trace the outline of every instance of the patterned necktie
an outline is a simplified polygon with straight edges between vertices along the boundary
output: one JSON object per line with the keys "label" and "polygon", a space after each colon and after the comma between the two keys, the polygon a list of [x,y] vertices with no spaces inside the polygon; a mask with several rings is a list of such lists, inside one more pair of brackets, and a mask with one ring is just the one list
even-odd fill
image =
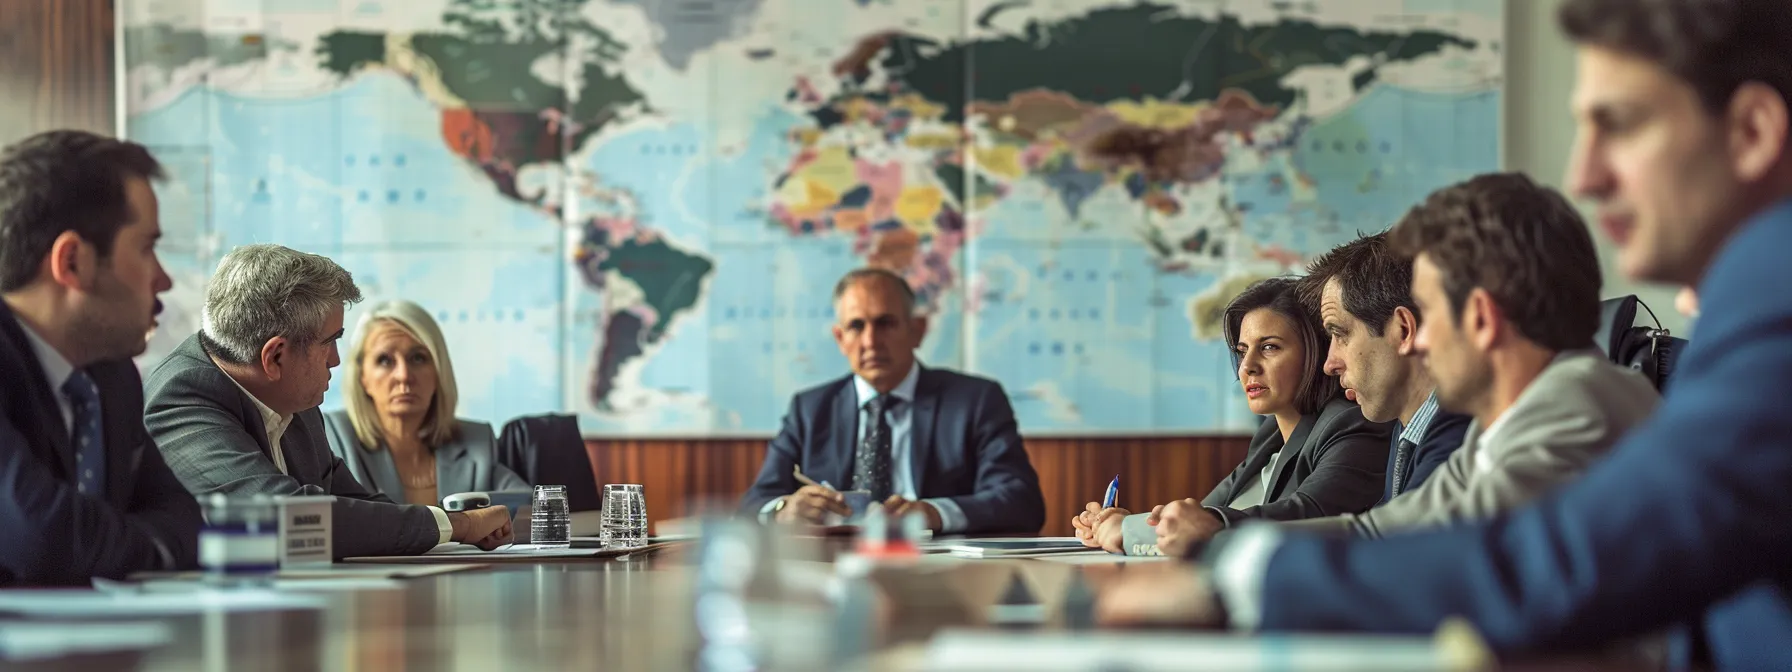
{"label": "patterned necktie", "polygon": [[865,403],[865,407],[874,422],[869,424],[855,455],[853,482],[854,489],[870,491],[873,502],[882,502],[891,495],[891,430],[886,414],[893,399],[889,394],[880,395]]}
{"label": "patterned necktie", "polygon": [[1394,467],[1392,495],[1397,496],[1403,492],[1407,478],[1406,468],[1415,444],[1402,438],[1397,444]]}
{"label": "patterned necktie", "polygon": [[74,371],[64,383],[61,390],[71,403],[73,419],[71,438],[76,451],[76,480],[79,492],[93,496],[103,496],[103,485],[105,481],[106,454],[105,450],[98,391],[95,384],[88,375],[81,371]]}

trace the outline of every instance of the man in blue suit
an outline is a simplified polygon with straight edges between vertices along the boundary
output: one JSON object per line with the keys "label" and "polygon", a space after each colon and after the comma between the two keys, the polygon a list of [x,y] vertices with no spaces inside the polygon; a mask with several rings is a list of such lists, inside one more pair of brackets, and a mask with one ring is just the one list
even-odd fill
{"label": "man in blue suit", "polygon": [[[931,530],[946,533],[1036,533],[1044,522],[1044,504],[1038,480],[1022,444],[1010,403],[998,382],[920,365],[913,352],[925,336],[926,319],[915,315],[915,294],[899,275],[879,269],[860,269],[847,274],[834,288],[836,324],[831,331],[854,374],[796,394],[761,471],[742,501],[742,511],[768,521],[822,523],[829,514],[851,513],[837,487],[865,490],[895,516],[914,511],[924,515]],[[798,486],[795,470],[818,484]]]}
{"label": "man in blue suit", "polygon": [[156,197],[149,181],[162,175],[158,162],[141,146],[83,132],[59,131],[31,136],[0,153],[0,382],[0,505],[0,586],[81,585],[96,577],[120,579],[135,571],[181,569],[195,565],[200,509],[166,465],[144,426],[142,381],[130,357],[143,353],[160,305],[155,295],[172,288],[154,250],[160,233]]}
{"label": "man in blue suit", "polygon": [[1205,572],[1174,572],[1165,581],[1119,586],[1104,595],[1101,608],[1111,622],[1174,618],[1267,631],[1322,630],[1427,633],[1448,616],[1464,616],[1502,654],[1588,648],[1676,626],[1671,662],[1677,667],[1710,665],[1720,669],[1792,669],[1792,422],[1786,394],[1792,366],[1792,172],[1788,119],[1792,113],[1792,4],[1781,0],[1566,0],[1559,18],[1579,47],[1579,81],[1573,105],[1580,128],[1569,179],[1575,192],[1598,203],[1600,228],[1621,248],[1620,267],[1630,278],[1698,286],[1700,327],[1659,410],[1577,483],[1492,521],[1380,541],[1316,539],[1264,528],[1241,531],[1204,553]]}
{"label": "man in blue suit", "polygon": [[1407,491],[1416,489],[1462,445],[1472,417],[1440,409],[1433,380],[1417,356],[1416,345],[1420,313],[1411,293],[1412,265],[1390,249],[1385,232],[1365,236],[1337,247],[1311,262],[1302,291],[1318,312],[1331,341],[1324,372],[1338,377],[1348,399],[1358,402],[1367,420],[1399,422],[1389,455],[1383,496],[1378,506]]}

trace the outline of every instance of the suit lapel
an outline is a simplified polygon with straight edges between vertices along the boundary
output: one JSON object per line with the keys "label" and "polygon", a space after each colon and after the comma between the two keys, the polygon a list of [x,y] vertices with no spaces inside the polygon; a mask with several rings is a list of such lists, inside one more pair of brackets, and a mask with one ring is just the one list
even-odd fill
{"label": "suit lapel", "polygon": [[475,466],[471,460],[465,459],[468,449],[463,443],[457,441],[444,445],[435,451],[435,461],[437,472],[437,496],[442,497],[460,492],[475,491]]}
{"label": "suit lapel", "polygon": [[1265,502],[1273,501],[1279,498],[1292,465],[1299,461],[1318,414],[1304,415],[1285,443],[1272,476],[1271,487],[1265,494]]}
{"label": "suit lapel", "polygon": [[854,457],[857,447],[857,434],[859,415],[856,391],[850,375],[836,397],[833,410],[832,444],[836,446],[836,460],[828,474],[806,473],[809,477],[818,481],[827,480],[839,491],[852,487]]}
{"label": "suit lapel", "polygon": [[12,350],[17,359],[18,372],[22,374],[29,400],[27,404],[36,421],[18,422],[20,432],[37,434],[37,440],[28,442],[34,446],[49,445],[54,454],[38,456],[61,466],[61,475],[73,481],[75,458],[70,437],[59,406],[60,391],[51,389],[45,373],[22,326],[4,303],[0,303],[0,313],[5,316],[0,321],[0,331],[12,345]]}
{"label": "suit lapel", "polygon": [[931,453],[934,443],[934,423],[938,396],[935,389],[933,372],[922,366],[918,377],[912,411],[909,454],[910,470],[916,497],[926,498],[925,479],[931,459]]}
{"label": "suit lapel", "polygon": [[1223,503],[1228,503],[1238,496],[1240,490],[1249,486],[1248,478],[1260,478],[1261,473],[1271,454],[1278,450],[1282,442],[1273,418],[1269,418],[1262,423],[1253,438],[1249,452],[1239,474],[1239,478],[1233,479],[1232,486],[1224,495]]}
{"label": "suit lapel", "polygon": [[[373,483],[364,484],[398,502],[405,502],[405,495],[401,480],[398,475],[391,450],[383,445],[373,449],[357,446],[368,477]],[[438,478],[440,478],[440,472],[438,467]]]}

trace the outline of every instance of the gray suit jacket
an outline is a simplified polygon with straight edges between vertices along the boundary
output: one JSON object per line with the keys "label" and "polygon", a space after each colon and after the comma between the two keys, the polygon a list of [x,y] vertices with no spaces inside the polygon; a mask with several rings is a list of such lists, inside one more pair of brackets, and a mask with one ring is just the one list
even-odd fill
{"label": "gray suit jacket", "polygon": [[[434,449],[437,474],[437,492],[439,498],[456,493],[477,491],[530,490],[531,486],[511,470],[498,462],[496,444],[492,427],[486,423],[458,420],[458,438]],[[323,414],[330,450],[346,464],[355,479],[395,501],[402,501],[405,493],[390,451],[380,447],[370,448],[361,445],[346,411],[340,410]]]}
{"label": "gray suit jacket", "polygon": [[[1254,436],[1245,460],[1204,498],[1201,504],[1224,521],[1228,528],[1250,519],[1286,521],[1364,511],[1381,499],[1393,424],[1367,421],[1356,403],[1337,397],[1315,414],[1305,415],[1284,444],[1274,417],[1266,418]],[[1138,513],[1122,520],[1123,550],[1127,555],[1157,555],[1156,529],[1145,522],[1148,514]],[[1271,457],[1280,454],[1261,505],[1238,509],[1227,506],[1249,485],[1249,479],[1260,478]]]}
{"label": "gray suit jacket", "polygon": [[441,537],[434,515],[426,507],[396,504],[384,496],[368,491],[328,449],[321,412],[315,408],[296,414],[280,441],[288,473],[282,474],[275,466],[261,415],[251,399],[213,362],[196,335],[188,338],[153,369],[147,379],[145,422],[168,464],[187,489],[194,494],[334,495],[332,549],[337,558],[362,555],[417,555],[435,546]]}
{"label": "gray suit jacket", "polygon": [[1561,352],[1520,395],[1489,432],[1477,422],[1471,424],[1461,447],[1419,487],[1365,513],[1289,522],[1289,527],[1322,534],[1376,538],[1392,533],[1489,518],[1496,513],[1536,499],[1557,486],[1574,479],[1608,451],[1626,431],[1646,420],[1659,401],[1659,394],[1647,380],[1628,369],[1610,363],[1597,349]]}

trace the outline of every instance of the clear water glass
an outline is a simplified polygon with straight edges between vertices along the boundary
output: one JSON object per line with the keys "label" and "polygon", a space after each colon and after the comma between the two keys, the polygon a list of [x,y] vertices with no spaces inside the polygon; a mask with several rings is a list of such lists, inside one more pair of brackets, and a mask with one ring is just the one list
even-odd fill
{"label": "clear water glass", "polygon": [[530,543],[537,547],[546,548],[565,548],[570,546],[571,538],[570,513],[564,487],[560,485],[542,485],[536,487],[531,505]]}
{"label": "clear water glass", "polygon": [[604,486],[603,499],[601,538],[604,548],[638,548],[647,545],[647,514],[643,486],[638,484],[609,484]]}

